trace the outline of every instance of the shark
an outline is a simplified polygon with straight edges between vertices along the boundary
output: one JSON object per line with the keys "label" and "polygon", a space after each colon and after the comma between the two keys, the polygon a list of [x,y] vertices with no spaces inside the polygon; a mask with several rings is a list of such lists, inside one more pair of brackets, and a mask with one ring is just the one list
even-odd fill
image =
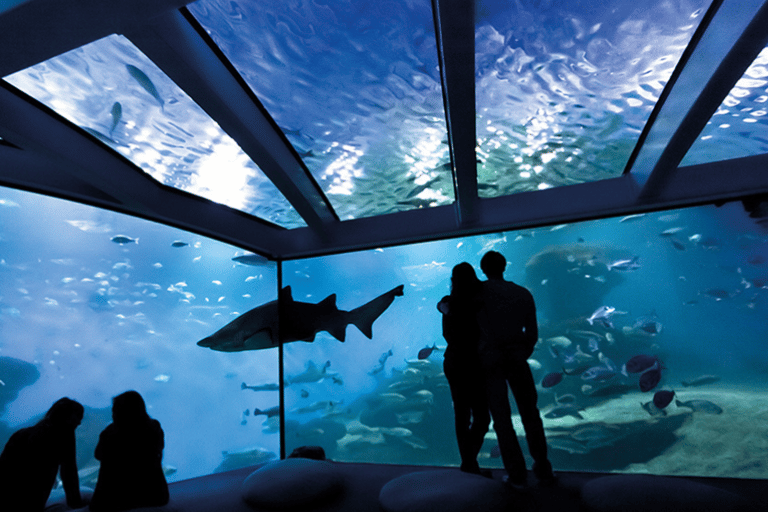
{"label": "shark", "polygon": [[283,343],[300,341],[313,342],[318,332],[325,331],[341,342],[345,341],[347,325],[353,324],[369,339],[373,338],[372,328],[374,323],[392,303],[396,297],[404,295],[404,285],[399,285],[391,290],[350,311],[339,310],[336,304],[336,293],[315,304],[293,300],[290,285],[280,291],[278,299],[258,306],[239,316],[211,335],[197,342],[198,346],[224,352],[232,352],[268,349],[278,346],[281,338]]}

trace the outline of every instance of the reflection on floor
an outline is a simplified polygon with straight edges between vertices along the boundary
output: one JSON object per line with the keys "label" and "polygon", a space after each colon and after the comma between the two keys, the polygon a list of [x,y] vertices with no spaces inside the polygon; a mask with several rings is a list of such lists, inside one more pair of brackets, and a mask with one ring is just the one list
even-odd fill
{"label": "reflection on floor", "polygon": [[[522,491],[501,486],[504,493],[508,493],[515,506],[510,509],[543,512],[587,511],[640,510],[670,510],[659,506],[657,496],[650,496],[653,507],[646,509],[635,499],[631,499],[633,489],[620,489],[619,498],[631,500],[615,509],[610,502],[587,504],[582,498],[582,492],[587,484],[607,475],[603,473],[558,472],[558,484],[553,487],[538,487],[533,476],[529,477],[530,486]],[[165,507],[139,509],[143,512],[162,511],[187,512],[211,512],[215,511],[244,512],[267,509],[253,509],[242,498],[243,482],[259,465],[177,482],[170,484],[171,502]],[[462,477],[458,469],[433,467],[352,463],[334,463],[342,475],[345,483],[343,491],[336,499],[321,505],[292,510],[310,510],[316,512],[379,512],[383,510],[379,499],[382,488],[394,479],[416,472],[454,471]],[[760,510],[757,506],[751,507],[743,505],[763,503],[768,483],[764,480],[663,477],[636,475],[635,488],[638,481],[643,481],[641,493],[649,494],[648,479],[661,479],[666,492],[690,489],[699,484],[705,484],[717,492],[726,491],[737,495],[746,500],[736,508],[736,503],[712,503],[712,507],[701,507],[700,503],[694,508],[686,505],[687,500],[677,495],[674,512],[716,510]],[[47,512],[70,510],[63,506],[49,505]],[[493,478],[500,483],[504,470],[493,470]],[[691,496],[691,504],[697,497]],[[488,488],[480,484],[481,489]]]}

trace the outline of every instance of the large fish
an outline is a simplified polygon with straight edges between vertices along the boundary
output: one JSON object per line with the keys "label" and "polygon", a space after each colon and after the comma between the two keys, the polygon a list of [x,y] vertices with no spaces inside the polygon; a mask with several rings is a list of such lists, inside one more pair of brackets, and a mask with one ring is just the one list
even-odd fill
{"label": "large fish", "polygon": [[[293,301],[290,287],[283,288],[278,301],[272,301],[257,307],[241,315],[211,335],[199,341],[196,345],[218,351],[229,352],[266,349],[278,346],[278,323],[283,343],[298,341],[312,342],[319,331],[326,331],[342,343],[345,339],[347,325],[354,324],[368,339],[372,338],[372,324],[391,304],[396,296],[403,296],[404,285],[400,285],[365,304],[350,311],[339,310],[336,305],[336,295],[332,294],[318,304]],[[278,322],[278,309],[283,321]]]}

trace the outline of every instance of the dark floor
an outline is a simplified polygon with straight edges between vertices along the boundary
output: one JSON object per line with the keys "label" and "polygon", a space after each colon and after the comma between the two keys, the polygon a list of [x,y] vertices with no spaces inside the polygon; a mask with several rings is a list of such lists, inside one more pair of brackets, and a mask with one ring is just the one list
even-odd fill
{"label": "dark floor", "polygon": [[[380,490],[386,483],[399,476],[416,471],[426,471],[445,468],[418,466],[390,465],[354,463],[338,463],[345,475],[348,483],[342,497],[329,504],[311,509],[318,512],[381,512],[379,501]],[[239,483],[254,470],[250,468],[178,482],[171,485],[172,505],[185,512],[223,510],[236,512],[253,510],[239,499]],[[542,488],[532,485],[524,492],[528,495],[520,502],[527,504],[520,509],[544,512],[581,511],[581,488],[590,480],[607,475],[599,473],[558,472],[558,484],[553,487]],[[768,496],[768,480],[754,480],[690,477],[685,479],[713,486],[742,496],[751,503],[763,504]],[[503,470],[493,470],[495,480],[502,480]],[[532,475],[529,479],[533,485],[535,481]],[[759,507],[754,510],[765,510]]]}
{"label": "dark floor", "polygon": [[[171,501],[167,506],[159,508],[143,508],[142,512],[162,511],[195,512],[245,512],[254,511],[241,499],[241,488],[243,480],[257,468],[252,467],[185,480],[170,484]],[[443,467],[392,465],[358,463],[335,463],[343,475],[345,483],[344,490],[340,496],[329,503],[302,509],[314,512],[382,512],[379,497],[382,486],[394,479],[407,473],[447,469]],[[559,482],[553,487],[538,487],[532,474],[529,479],[532,485],[522,491],[504,488],[504,492],[514,493],[514,510],[544,512],[587,511],[581,500],[581,489],[590,481],[607,475],[602,473],[557,472]],[[742,496],[751,507],[739,507],[738,510],[766,510],[764,503],[768,493],[768,481],[739,479],[680,477],[660,477],[672,482],[681,481],[702,483]],[[493,469],[493,479],[501,481],[504,471]],[[679,512],[692,508],[678,506],[669,508]],[[69,510],[64,507],[49,507],[50,511]],[[705,510],[724,510],[719,505]],[[660,512],[657,503],[652,512]],[[633,507],[626,508],[635,510],[639,508],[635,502]]]}

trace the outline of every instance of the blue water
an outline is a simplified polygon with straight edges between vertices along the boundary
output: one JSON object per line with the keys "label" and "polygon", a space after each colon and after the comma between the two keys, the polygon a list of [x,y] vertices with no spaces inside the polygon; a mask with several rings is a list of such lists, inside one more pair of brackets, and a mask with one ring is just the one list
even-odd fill
{"label": "blue water", "polygon": [[[321,331],[313,343],[295,342],[285,345],[285,377],[289,381],[306,370],[309,360],[319,367],[330,361],[324,379],[286,386],[286,449],[319,444],[333,460],[457,465],[450,398],[442,371],[442,339],[436,303],[447,292],[451,266],[466,260],[477,267],[481,256],[489,248],[502,252],[510,262],[505,277],[530,287],[536,299],[542,339],[531,361],[537,381],[569,364],[564,359],[578,346],[592,365],[618,368],[615,378],[600,384],[569,374],[554,388],[540,389],[539,408],[548,415],[558,399],[568,394],[582,417],[545,418],[552,460],[559,469],[626,471],[766,478],[765,447],[759,430],[766,422],[764,339],[768,250],[766,233],[734,202],[719,208],[712,206],[648,214],[625,222],[618,218],[284,262],[284,281],[297,301],[316,303],[335,293],[339,309],[350,310],[401,284],[406,290],[374,323],[372,340],[350,325],[344,343]],[[240,388],[278,383],[277,349],[220,353],[195,345],[240,314],[276,298],[276,264],[249,266],[231,260],[243,250],[168,227],[60,200],[4,188],[0,193],[0,371],[2,407],[0,431],[3,441],[15,429],[38,418],[59,396],[68,395],[89,408],[79,432],[79,468],[93,469],[92,448],[108,417],[111,397],[129,388],[140,391],[166,432],[165,462],[171,481],[262,461],[279,454],[278,423],[253,413],[278,405],[278,393]],[[670,404],[665,415],[651,415],[641,407],[654,393],[639,391],[639,374],[622,375],[621,366],[635,354],[652,354],[664,364],[656,390],[674,390],[681,401],[705,399],[724,409],[719,415]],[[586,320],[599,306],[613,306],[612,327],[590,326]],[[495,440],[491,431],[481,454],[481,464],[500,467],[500,460],[492,456]],[[637,255],[639,269],[607,270],[608,262]],[[645,333],[632,326],[647,316],[662,325],[659,334]],[[686,388],[681,382],[712,374],[717,382]],[[599,334],[596,348],[577,333],[583,329]],[[552,340],[565,336],[572,344],[562,352]],[[438,345],[426,360],[417,360],[419,350]],[[139,241],[122,244],[110,240],[119,234]],[[701,465],[680,462],[698,456],[711,462]],[[26,369],[21,374],[11,371],[10,357]],[[705,440],[716,433],[725,441],[714,444]],[[189,245],[173,248],[175,240]]]}

